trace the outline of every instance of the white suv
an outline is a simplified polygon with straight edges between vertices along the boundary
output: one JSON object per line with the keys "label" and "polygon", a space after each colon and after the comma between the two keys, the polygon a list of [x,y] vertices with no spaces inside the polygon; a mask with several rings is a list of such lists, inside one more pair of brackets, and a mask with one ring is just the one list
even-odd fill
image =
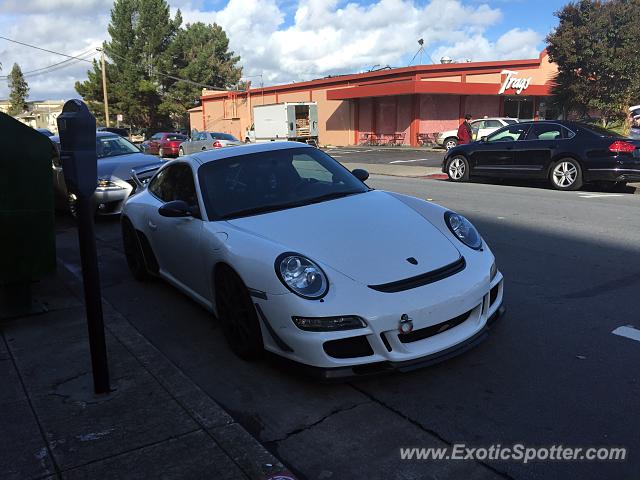
{"label": "white suv", "polygon": [[[508,118],[482,118],[470,122],[473,140],[477,140],[492,133],[498,129],[510,124],[517,123],[518,119]],[[458,142],[457,133],[458,129],[439,133],[436,139],[437,145],[445,147],[448,150],[456,146]]]}

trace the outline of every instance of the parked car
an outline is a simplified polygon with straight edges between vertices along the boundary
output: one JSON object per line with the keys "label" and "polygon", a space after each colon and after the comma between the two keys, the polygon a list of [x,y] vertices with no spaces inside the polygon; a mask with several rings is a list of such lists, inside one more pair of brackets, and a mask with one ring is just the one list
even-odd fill
{"label": "parked car", "polygon": [[[479,139],[483,136],[487,136],[503,126],[513,124],[518,122],[518,119],[508,118],[484,118],[476,120],[470,122],[473,139]],[[448,150],[458,145],[457,130],[458,129],[440,132],[436,139],[436,144],[445,148]]]}
{"label": "parked car", "polygon": [[188,155],[197,152],[212,149],[216,149],[225,147],[242,145],[243,143],[231,134],[219,132],[198,132],[194,138],[188,139],[179,145],[179,156]]}
{"label": "parked car", "polygon": [[127,128],[111,127],[99,127],[98,126],[97,131],[113,133],[125,138],[129,139],[129,131]]}
{"label": "parked car", "polygon": [[450,180],[456,182],[467,181],[472,175],[517,178],[547,179],[554,188],[561,190],[578,190],[585,182],[605,182],[611,185],[622,184],[632,180],[640,180],[640,141],[623,137],[617,133],[595,125],[564,121],[539,121],[520,123],[504,127],[478,141],[453,148],[446,153],[443,162],[443,172],[447,174]]}
{"label": "parked car", "polygon": [[496,267],[493,254],[472,224],[460,215],[432,203],[396,193],[370,189],[364,182],[369,174],[362,169],[350,172],[320,149],[293,142],[269,142],[202,152],[172,160],[161,167],[144,190],[127,200],[121,217],[125,254],[133,277],[141,281],[157,274],[216,314],[231,348],[242,358],[257,358],[264,349],[304,365],[327,378],[393,369],[409,369],[457,354],[480,341],[491,324],[502,313],[503,277]]}
{"label": "parked car", "polygon": [[40,133],[48,137],[50,137],[54,136],[54,133],[49,130],[50,129],[44,128],[38,128],[34,129],[36,130]]}
{"label": "parked car", "polygon": [[141,148],[145,153],[161,156],[161,158],[168,157],[177,157],[178,155],[180,144],[186,140],[187,136],[180,133],[159,132],[153,135],[146,141],[142,143]]}
{"label": "parked car", "polygon": [[[108,215],[119,214],[126,199],[136,191],[139,186],[132,178],[131,171],[134,167],[139,167],[158,163],[156,159],[140,152],[137,147],[121,136],[108,132],[97,132],[96,139],[98,185],[93,197],[93,204],[98,215]],[[65,182],[60,157],[54,157],[53,165],[54,191],[58,207],[67,208],[74,217],[77,211],[75,195],[68,192]],[[50,138],[60,152],[60,140],[57,135]],[[150,171],[146,177],[142,176],[141,181],[148,180],[155,171]]]}

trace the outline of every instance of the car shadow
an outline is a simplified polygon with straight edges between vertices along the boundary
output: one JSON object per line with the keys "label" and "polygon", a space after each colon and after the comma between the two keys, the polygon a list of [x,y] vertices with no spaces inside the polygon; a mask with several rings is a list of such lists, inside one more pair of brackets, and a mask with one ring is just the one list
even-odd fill
{"label": "car shadow", "polygon": [[[549,190],[556,190],[545,180],[518,179],[486,177],[471,177],[470,183],[475,183],[493,185],[500,185],[522,187],[537,188]],[[578,191],[601,193],[619,193],[634,194],[636,191],[636,187],[627,185],[623,186],[619,185],[610,185],[599,183],[589,183],[582,186]]]}

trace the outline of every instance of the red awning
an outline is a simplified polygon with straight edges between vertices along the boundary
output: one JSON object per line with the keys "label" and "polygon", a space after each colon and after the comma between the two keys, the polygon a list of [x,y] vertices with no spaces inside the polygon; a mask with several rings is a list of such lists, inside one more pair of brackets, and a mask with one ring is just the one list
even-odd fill
{"label": "red awning", "polygon": [[[431,81],[420,81],[411,80],[374,84],[327,90],[327,100],[342,100],[360,98],[385,96],[400,95],[425,94],[483,95],[498,95],[501,85],[489,83]],[[521,96],[533,95],[538,96],[551,96],[550,84],[543,85],[530,85],[526,90],[522,91]],[[507,94],[513,93],[507,90]]]}

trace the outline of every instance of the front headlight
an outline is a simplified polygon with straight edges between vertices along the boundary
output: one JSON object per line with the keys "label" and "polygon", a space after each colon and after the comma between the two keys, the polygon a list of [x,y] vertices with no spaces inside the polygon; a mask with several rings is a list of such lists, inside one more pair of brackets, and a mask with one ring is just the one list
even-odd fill
{"label": "front headlight", "polygon": [[444,213],[445,222],[453,234],[463,243],[472,249],[479,250],[482,246],[482,240],[479,233],[470,221],[461,215],[450,211]]}
{"label": "front headlight", "polygon": [[325,274],[319,266],[309,259],[297,253],[288,252],[280,255],[275,262],[275,269],[278,277],[286,287],[294,293],[306,299],[319,299],[326,295],[328,288],[328,280]]}
{"label": "front headlight", "polygon": [[124,187],[114,182],[107,178],[99,178],[97,182],[97,189],[102,190],[119,190],[124,189]]}

